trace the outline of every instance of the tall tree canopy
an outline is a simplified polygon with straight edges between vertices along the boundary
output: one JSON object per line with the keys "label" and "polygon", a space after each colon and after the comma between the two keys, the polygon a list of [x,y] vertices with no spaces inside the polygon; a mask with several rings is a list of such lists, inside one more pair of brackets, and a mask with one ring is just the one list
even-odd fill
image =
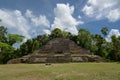
{"label": "tall tree canopy", "polygon": [[3,27],[5,26],[0,26],[0,42],[2,42],[6,43],[7,41],[7,28]]}
{"label": "tall tree canopy", "polygon": [[7,29],[6,27],[2,26],[0,26],[0,63],[6,63],[8,60],[16,57],[16,54],[14,53],[15,49],[12,45],[15,43],[19,43],[22,42],[22,41],[24,37],[20,35],[16,34],[8,34]]}
{"label": "tall tree canopy", "polygon": [[82,47],[89,49],[91,44],[92,39],[91,41],[91,35],[89,31],[85,29],[80,29],[78,33],[77,40],[78,40],[77,43]]}
{"label": "tall tree canopy", "polygon": [[8,44],[13,45],[15,43],[21,43],[23,40],[24,36],[16,34],[8,34],[7,37],[8,35],[7,40],[8,38]]}
{"label": "tall tree canopy", "polygon": [[105,37],[108,33],[108,27],[103,27],[101,30],[102,33]]}
{"label": "tall tree canopy", "polygon": [[62,31],[58,28],[57,28],[52,31],[50,36],[53,38],[62,37],[63,37]]}

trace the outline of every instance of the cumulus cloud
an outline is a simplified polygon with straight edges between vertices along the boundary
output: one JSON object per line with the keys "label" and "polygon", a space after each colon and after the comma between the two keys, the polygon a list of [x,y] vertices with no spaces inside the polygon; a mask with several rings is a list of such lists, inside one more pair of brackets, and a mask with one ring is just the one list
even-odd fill
{"label": "cumulus cloud", "polygon": [[109,21],[114,22],[120,19],[120,0],[88,0],[87,4],[86,4],[82,10],[88,17],[92,17],[98,19],[99,20],[100,19],[107,18]]}
{"label": "cumulus cloud", "polygon": [[79,24],[83,24],[84,22],[80,20],[81,18],[80,14],[79,17],[78,15],[79,20],[77,20],[72,16],[74,12],[74,6],[70,6],[69,4],[57,4],[56,8],[54,8],[54,12],[55,16],[53,23],[54,24],[50,24],[50,23],[46,16],[44,15],[38,15],[32,14],[34,13],[30,10],[26,10],[26,12],[24,13],[19,10],[12,10],[4,9],[0,9],[0,19],[2,19],[2,22],[0,24],[1,24],[7,27],[10,32],[11,33],[20,34],[24,36],[25,36],[25,42],[28,39],[32,38],[32,37],[37,35],[40,34],[50,34],[52,29],[58,28],[65,31],[71,32],[73,34],[77,34],[78,32],[76,25],[77,27]]}
{"label": "cumulus cloud", "polygon": [[40,34],[44,34],[42,33],[46,34],[50,34],[50,23],[48,19],[47,19],[45,15],[40,15],[38,16],[34,15],[32,11],[28,10],[27,9],[25,14],[27,18],[29,18],[32,24],[30,24],[36,27],[36,30],[32,30],[35,32],[33,33],[37,35],[37,33]]}
{"label": "cumulus cloud", "polygon": [[2,20],[1,24],[5,26],[9,29],[11,29],[11,33],[21,34],[21,35],[25,36],[25,40],[30,38],[34,35],[31,33],[37,34],[37,32],[35,31],[40,30],[39,35],[40,33],[44,33],[48,34],[49,33],[49,29],[47,28],[50,28],[50,24],[46,17],[47,16],[42,15],[36,16],[32,14],[32,11],[28,10],[27,9],[25,14],[27,15],[21,14],[23,13],[19,10],[13,10],[13,11],[5,9],[0,9],[0,19]]}
{"label": "cumulus cloud", "polygon": [[58,28],[65,31],[71,32],[73,34],[77,34],[78,32],[77,28],[76,27],[77,25],[85,23],[84,22],[79,20],[78,22],[72,15],[74,12],[74,6],[70,6],[69,4],[57,4],[57,6],[54,10],[55,18],[53,24],[51,26],[52,30],[56,28]]}
{"label": "cumulus cloud", "polygon": [[42,15],[36,16],[32,14],[32,11],[28,10],[26,10],[26,16],[31,19],[32,23],[36,26],[41,26],[50,27],[50,23],[47,19],[45,15]]}
{"label": "cumulus cloud", "polygon": [[107,17],[111,22],[114,22],[120,19],[120,9],[114,9],[113,11],[112,9]]}
{"label": "cumulus cloud", "polygon": [[119,37],[120,35],[120,31],[117,29],[111,29],[111,30],[108,35],[106,39],[108,42],[111,42],[111,36],[116,35],[114,36]]}
{"label": "cumulus cloud", "polygon": [[22,14],[21,11],[17,10],[11,11],[7,10],[3,9],[5,10],[0,9],[0,19],[2,19],[2,24],[4,25],[9,29],[10,28],[18,30],[14,32],[16,33],[17,31],[18,33],[23,35],[27,38],[31,38],[31,37],[28,32],[30,28],[27,26],[29,26],[28,22]]}

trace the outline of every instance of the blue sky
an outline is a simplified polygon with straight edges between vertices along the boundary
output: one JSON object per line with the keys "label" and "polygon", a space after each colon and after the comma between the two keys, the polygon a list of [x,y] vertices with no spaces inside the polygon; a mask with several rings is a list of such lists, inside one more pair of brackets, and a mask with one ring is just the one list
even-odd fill
{"label": "blue sky", "polygon": [[101,28],[105,26],[107,26],[109,29],[109,33],[106,39],[110,39],[110,36],[113,35],[120,36],[120,4],[120,0],[23,0],[0,0],[0,19],[2,19],[2,21],[0,24],[6,26],[8,29],[9,33],[14,33],[23,35],[27,38],[25,39],[31,38],[38,35],[39,34],[50,34],[50,31],[54,29],[55,28],[59,28],[62,30],[64,30],[72,33],[73,34],[77,34],[78,30],[78,29],[83,28],[90,30],[90,32],[94,34],[95,33],[101,34],[100,31]]}

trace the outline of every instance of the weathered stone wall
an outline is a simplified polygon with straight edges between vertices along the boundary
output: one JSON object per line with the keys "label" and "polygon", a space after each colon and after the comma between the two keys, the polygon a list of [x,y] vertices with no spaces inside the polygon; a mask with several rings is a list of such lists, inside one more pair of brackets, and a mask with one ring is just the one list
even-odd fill
{"label": "weathered stone wall", "polygon": [[90,55],[86,55],[82,56],[81,55],[77,56],[73,56],[69,55],[71,56],[59,55],[56,55],[52,56],[42,56],[38,57],[32,56],[28,58],[21,58],[13,59],[8,62],[10,65],[10,63],[14,64],[19,63],[61,63],[76,62],[103,62],[104,60],[104,59],[100,57],[95,55],[91,55],[90,57]]}

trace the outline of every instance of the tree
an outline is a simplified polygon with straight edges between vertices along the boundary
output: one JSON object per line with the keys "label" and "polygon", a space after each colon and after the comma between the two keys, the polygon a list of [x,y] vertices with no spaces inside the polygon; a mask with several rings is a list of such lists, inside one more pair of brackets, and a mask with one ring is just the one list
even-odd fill
{"label": "tree", "polygon": [[7,41],[7,28],[3,27],[5,26],[0,26],[0,42],[2,42],[6,43]]}
{"label": "tree", "polygon": [[6,63],[8,60],[16,57],[16,54],[14,54],[15,49],[14,48],[12,45],[15,43],[17,43],[22,42],[23,38],[23,36],[16,34],[8,34],[7,32],[7,28],[3,26],[0,26],[0,63]]}
{"label": "tree", "polygon": [[63,37],[63,35],[62,31],[58,28],[57,28],[55,29],[51,32],[51,33],[50,37],[53,38]]}
{"label": "tree", "polygon": [[88,49],[90,48],[91,43],[92,39],[91,41],[91,35],[89,31],[85,29],[80,29],[78,33],[77,40],[77,44],[80,45],[80,46],[85,48]]}
{"label": "tree", "polygon": [[49,36],[44,34],[45,35],[38,35],[36,39],[39,43],[39,47],[42,47],[40,46],[45,45],[48,41],[52,39],[51,37],[50,39],[51,35],[50,34],[50,38]]}
{"label": "tree", "polygon": [[103,27],[101,30],[101,31],[104,36],[105,37],[108,33],[108,27]]}
{"label": "tree", "polygon": [[96,48],[96,51],[94,52],[95,54],[100,56],[105,57],[105,55],[104,50],[106,46],[105,40],[101,35],[97,34],[96,34],[92,36],[92,41]]}
{"label": "tree", "polygon": [[27,41],[20,46],[20,53],[18,53],[22,55],[20,56],[28,55],[26,54],[32,53],[32,49],[33,51],[32,46],[33,43],[31,39],[28,39]]}
{"label": "tree", "polygon": [[14,54],[13,54],[15,49],[11,46],[5,43],[1,42],[0,43],[0,63],[5,63],[9,60],[13,58],[14,58]]}
{"label": "tree", "polygon": [[116,61],[120,61],[120,40],[118,36],[118,38],[114,35],[111,37],[112,41],[112,52],[111,50],[110,57],[111,59]]}
{"label": "tree", "polygon": [[41,47],[41,43],[36,39],[32,39],[32,52],[35,50],[39,49]]}
{"label": "tree", "polygon": [[9,34],[7,35],[8,37],[8,44],[12,46],[14,43],[21,43],[23,40],[24,36],[16,34]]}
{"label": "tree", "polygon": [[70,32],[62,31],[62,36],[65,38],[69,39],[70,38],[72,34]]}

